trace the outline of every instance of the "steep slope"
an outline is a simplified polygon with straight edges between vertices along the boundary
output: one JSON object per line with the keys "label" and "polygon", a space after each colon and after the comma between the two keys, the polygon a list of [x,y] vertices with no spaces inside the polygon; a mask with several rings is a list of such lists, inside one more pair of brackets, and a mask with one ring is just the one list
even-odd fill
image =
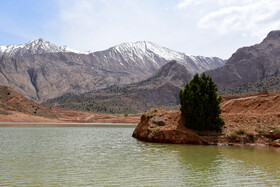
{"label": "steep slope", "polygon": [[271,31],[263,41],[259,44],[253,46],[241,48],[236,51],[223,67],[218,68],[214,70],[207,71],[206,73],[212,77],[212,78],[217,84],[219,88],[233,88],[241,85],[246,83],[258,81],[272,76],[276,76],[280,74],[280,31]]}
{"label": "steep slope", "polygon": [[23,56],[9,57],[4,54],[0,60],[0,84],[9,86],[17,90],[25,96],[32,100],[40,102],[52,98],[59,96],[65,93],[80,93],[105,88],[111,85],[118,84],[124,84],[134,82],[139,80],[143,77],[148,76],[148,73],[141,69],[139,70],[131,68],[131,69],[128,68],[121,71],[114,70],[113,68],[105,68],[106,64],[101,65],[92,60],[92,56],[73,53],[51,53],[47,54],[44,54],[28,56]]}
{"label": "steep slope", "polygon": [[36,116],[39,116],[51,118],[56,118],[58,115],[54,112],[49,109],[29,100],[16,91],[8,87],[4,86],[0,86],[0,114],[6,114],[6,115],[13,111],[15,111],[19,112]]}
{"label": "steep slope", "polygon": [[[143,41],[139,41],[135,43],[124,43],[101,52],[102,55],[107,54],[105,55],[108,59],[108,56],[111,57],[122,65],[126,65],[130,66],[136,63],[139,66],[145,66],[152,67],[156,69],[160,68],[162,66],[168,62],[174,60],[181,64],[185,66],[189,72],[193,75],[196,73],[201,73],[207,70],[213,69],[224,65],[225,61],[216,57],[211,57],[213,58],[208,57],[187,55],[187,54],[171,50],[167,48],[159,46],[153,43]],[[95,55],[98,57],[100,52],[96,52]],[[122,59],[125,60],[123,64]]]}
{"label": "steep slope", "polygon": [[135,113],[144,111],[150,108],[154,105],[158,106],[165,105],[177,105],[179,101],[178,95],[181,88],[188,82],[189,82],[192,76],[191,75],[184,66],[180,64],[175,61],[172,61],[162,67],[154,74],[149,78],[143,81],[124,86],[119,87],[115,86],[96,92],[91,92],[81,95],[76,96],[74,95],[65,95],[61,97],[51,100],[44,104],[48,106],[54,105],[67,108],[79,110],[85,110],[90,111],[101,112],[120,113],[131,112]]}
{"label": "steep slope", "polygon": [[192,74],[221,66],[225,62],[218,58],[195,57],[176,52],[149,42],[145,42],[127,43],[116,46],[104,51],[94,52],[81,52],[65,47],[58,47],[51,43],[42,39],[38,39],[22,45],[6,46],[0,46],[0,84],[10,86],[34,101],[41,102],[60,96],[66,93],[72,93],[79,94],[94,90],[102,89],[114,85],[122,85],[140,81],[151,75],[170,60],[177,60],[187,68]]}

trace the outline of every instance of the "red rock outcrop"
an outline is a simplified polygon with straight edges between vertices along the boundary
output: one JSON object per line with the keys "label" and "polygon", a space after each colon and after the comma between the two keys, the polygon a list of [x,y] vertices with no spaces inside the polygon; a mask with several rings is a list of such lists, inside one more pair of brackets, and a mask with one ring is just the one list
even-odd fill
{"label": "red rock outcrop", "polygon": [[[223,129],[223,134],[213,133],[215,132],[198,132],[194,130],[189,129],[184,126],[185,122],[184,118],[180,112],[170,112],[158,110],[151,110],[142,115],[140,123],[137,126],[132,135],[133,137],[143,141],[159,143],[189,144],[204,145],[236,145],[263,146],[270,145],[277,146],[280,142],[274,141],[279,139],[279,133],[271,132],[270,133],[262,132],[258,133],[254,131],[246,131],[250,129],[242,128],[243,131],[238,131],[244,133],[238,133],[235,127],[230,127],[233,125],[227,125],[232,122],[226,120],[226,128]],[[257,125],[252,125],[254,130],[260,127]],[[203,133],[203,137],[197,134]]]}
{"label": "red rock outcrop", "polygon": [[134,131],[132,136],[140,140],[151,142],[164,143],[187,144],[198,144],[196,145],[205,144],[203,145],[217,144],[219,138],[215,137],[210,137],[212,138],[197,135],[196,131],[184,127],[184,119],[179,112],[170,112],[158,111],[154,110],[156,111],[151,111],[146,113],[142,115],[140,122]]}

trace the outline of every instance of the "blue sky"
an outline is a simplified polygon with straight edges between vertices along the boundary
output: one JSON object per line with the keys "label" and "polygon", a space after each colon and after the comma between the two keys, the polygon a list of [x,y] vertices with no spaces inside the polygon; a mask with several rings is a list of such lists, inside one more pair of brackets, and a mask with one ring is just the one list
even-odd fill
{"label": "blue sky", "polygon": [[225,59],[230,57],[238,48],[258,43],[272,30],[280,29],[280,0],[9,0],[7,1],[1,1],[0,12],[1,23],[0,32],[0,45],[7,45],[25,43],[33,39],[43,38],[52,42],[58,45],[66,45],[72,48],[80,50],[103,50],[115,45],[125,42],[148,41],[179,51],[194,55],[213,56],[217,56]]}

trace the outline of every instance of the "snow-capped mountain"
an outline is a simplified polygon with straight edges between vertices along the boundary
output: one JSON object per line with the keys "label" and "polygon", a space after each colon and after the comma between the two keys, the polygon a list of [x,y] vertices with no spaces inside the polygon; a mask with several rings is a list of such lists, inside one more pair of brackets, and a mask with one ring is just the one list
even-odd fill
{"label": "snow-capped mountain", "polygon": [[[102,60],[105,60],[111,58],[115,59],[120,65],[125,66],[134,66],[130,63],[135,63],[139,66],[143,66],[152,67],[153,69],[157,69],[161,67],[170,61],[175,60],[179,63],[185,66],[189,72],[193,75],[196,73],[202,73],[202,72],[220,67],[224,65],[226,61],[216,57],[210,57],[196,56],[188,55],[184,53],[175,51],[158,45],[151,42],[141,41],[133,43],[124,43],[113,47],[101,52],[102,54],[106,53],[106,58]],[[100,57],[99,52],[96,52],[92,54]]]}
{"label": "snow-capped mountain", "polygon": [[23,56],[30,55],[43,54],[50,53],[67,52],[71,52],[81,54],[88,54],[91,52],[84,52],[69,48],[70,47],[64,46],[57,46],[54,44],[41,38],[37,40],[33,40],[25,44],[14,45],[4,46],[0,46],[0,54],[6,54],[9,56]]}
{"label": "snow-capped mountain", "polygon": [[200,73],[204,71],[222,66],[226,62],[218,58],[212,58],[197,56],[193,56],[171,50],[149,42],[145,42],[125,43],[115,46],[103,51],[91,52],[82,52],[65,47],[59,47],[52,43],[42,39],[38,39],[21,45],[0,46],[0,84],[10,86],[29,98],[40,102],[71,92],[78,94],[94,90],[102,89],[112,85],[122,85],[140,81],[148,77],[154,73],[160,68],[172,60],[175,60],[186,67],[190,74]]}
{"label": "snow-capped mountain", "polygon": [[40,38],[40,39],[31,41],[25,44],[4,46],[0,46],[0,54],[5,54],[11,57],[14,56],[27,56],[31,55],[53,53],[66,52],[70,52],[78,54],[84,54],[88,55],[91,54],[96,57],[99,58],[101,53],[105,53],[109,50],[109,54],[105,55],[106,58],[97,59],[97,61],[108,61],[108,58],[114,58],[120,65],[125,66],[124,64],[131,66],[135,66],[133,64],[129,64],[129,62],[134,63],[138,66],[149,66],[147,63],[149,62],[153,64],[152,69],[158,69],[168,62],[160,63],[158,62],[160,58],[164,61],[168,61],[175,60],[185,66],[191,74],[199,73],[219,67],[224,65],[225,61],[216,57],[212,57],[194,56],[172,50],[155,44],[151,42],[140,41],[133,43],[125,43],[112,47],[107,50],[101,51],[95,53],[92,51],[81,51],[70,48],[66,46],[57,46],[50,42]]}

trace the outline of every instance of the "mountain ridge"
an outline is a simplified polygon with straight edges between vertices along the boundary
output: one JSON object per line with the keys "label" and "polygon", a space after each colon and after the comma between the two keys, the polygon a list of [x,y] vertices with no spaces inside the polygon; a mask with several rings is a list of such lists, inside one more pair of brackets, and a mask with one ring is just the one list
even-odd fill
{"label": "mountain ridge", "polygon": [[220,89],[227,89],[232,88],[251,82],[260,81],[266,78],[273,76],[277,76],[280,72],[280,29],[275,31],[271,31],[267,36],[261,43],[246,47],[239,48],[227,61],[225,65],[216,69],[207,71],[206,73],[211,76],[214,81]]}
{"label": "mountain ridge", "polygon": [[55,44],[45,40],[41,38],[40,38],[36,40],[32,40],[24,44],[12,45],[4,46],[0,46],[0,54],[5,54],[11,57],[16,56],[36,55],[37,54],[55,53],[62,52],[71,52],[81,54],[88,54],[91,52],[84,52],[69,48],[70,47],[64,46],[56,46]]}
{"label": "mountain ridge", "polygon": [[[159,58],[162,58],[168,61],[175,60],[180,63],[186,66],[192,74],[205,72],[203,71],[211,69],[224,65],[225,62],[226,61],[216,57],[211,57],[197,56],[191,55],[173,50],[156,44],[148,41],[142,41],[122,43],[109,48],[105,50],[97,51],[81,51],[64,46],[57,46],[53,43],[43,39],[39,38],[40,39],[29,41],[28,43],[16,45],[0,46],[0,54],[4,55],[8,55],[9,57],[20,56],[25,56],[42,54],[55,53],[72,53],[88,55],[97,56],[94,54],[102,53],[105,51],[113,51],[117,53],[123,54],[123,58],[126,59],[131,57],[131,54],[144,61],[144,58],[149,58],[158,68],[161,67],[161,64],[157,64],[154,59],[155,55]],[[146,53],[150,55],[142,55]],[[122,65],[124,63],[119,63]]]}
{"label": "mountain ridge", "polygon": [[[12,87],[33,101],[42,102],[62,95],[66,93],[75,93],[79,94],[95,90],[103,89],[113,85],[122,85],[140,81],[150,76],[161,67],[169,62],[169,60],[177,55],[182,56],[178,62],[186,67],[191,74],[207,69],[223,65],[224,60],[218,58],[196,57],[187,57],[183,54],[148,42],[142,42],[119,45],[103,51],[99,51],[88,54],[83,54],[72,52],[64,52],[66,48],[60,48],[49,42],[40,39],[35,41],[27,43],[25,49],[23,45],[10,47],[9,51],[0,53],[0,84]],[[166,54],[173,54],[173,57],[165,59]],[[2,45],[1,49],[5,49]],[[134,47],[128,46],[133,45]]]}

